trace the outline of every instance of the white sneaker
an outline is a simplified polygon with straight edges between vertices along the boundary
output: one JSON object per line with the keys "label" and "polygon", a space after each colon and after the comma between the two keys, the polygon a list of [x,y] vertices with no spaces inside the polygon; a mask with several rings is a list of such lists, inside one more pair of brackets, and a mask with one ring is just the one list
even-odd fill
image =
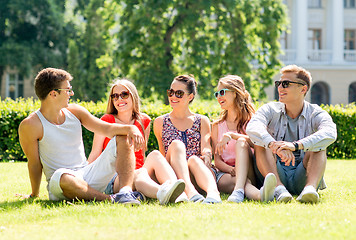
{"label": "white sneaker", "polygon": [[243,190],[237,189],[239,190],[234,190],[230,196],[228,197],[227,201],[230,202],[240,203],[243,202],[244,198],[244,194]]}
{"label": "white sneaker", "polygon": [[175,201],[175,203],[177,203],[188,202],[189,200],[185,192],[184,192],[180,195],[179,195]]}
{"label": "white sneaker", "polygon": [[285,187],[286,186],[280,185],[275,188],[274,196],[277,202],[282,202],[286,203],[291,201],[292,200],[292,196]]}
{"label": "white sneaker", "polygon": [[172,203],[176,202],[175,201],[178,197],[184,191],[185,187],[185,183],[182,179],[178,179],[177,181],[171,184],[168,181],[161,185],[157,193],[157,200],[158,198],[160,204],[163,205],[164,205],[170,202]]}
{"label": "white sneaker", "polygon": [[268,173],[265,178],[263,187],[260,190],[261,198],[261,202],[269,202],[274,200],[274,194],[277,182],[276,177],[273,173]]}
{"label": "white sneaker", "polygon": [[312,203],[312,204],[320,202],[319,201],[319,195],[314,187],[310,185],[309,185],[305,187],[301,193],[297,198],[296,200],[302,203]]}

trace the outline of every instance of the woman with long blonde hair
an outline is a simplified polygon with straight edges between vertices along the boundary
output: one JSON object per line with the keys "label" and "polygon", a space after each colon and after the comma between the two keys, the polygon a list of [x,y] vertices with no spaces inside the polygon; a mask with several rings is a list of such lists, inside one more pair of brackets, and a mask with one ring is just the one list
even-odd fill
{"label": "woman with long blonde hair", "polygon": [[[133,188],[141,193],[137,197],[144,199],[143,195],[152,198],[157,198],[161,204],[166,204],[170,202],[175,202],[178,196],[184,191],[185,183],[182,179],[177,180],[175,173],[160,152],[156,150],[152,152],[145,158],[145,149],[141,149],[135,152],[136,162],[136,168]],[[115,124],[134,125],[139,129],[147,144],[150,132],[150,124],[151,120],[149,116],[140,112],[140,99],[135,85],[131,82],[125,79],[116,79],[110,90],[106,113],[101,119],[104,121]],[[93,162],[100,154],[104,150],[110,139],[100,135],[95,134],[93,141],[92,150],[88,159],[89,163]],[[118,181],[119,179],[116,175],[109,184],[106,191],[108,193],[117,192],[119,184]]]}
{"label": "woman with long blonde hair", "polygon": [[212,140],[214,153],[215,173],[217,183],[220,191],[228,193],[233,193],[229,196],[228,201],[238,203],[243,201],[245,194],[249,199],[265,201],[272,201],[276,182],[276,177],[272,174],[267,175],[265,179],[264,186],[259,190],[255,187],[256,181],[254,170],[252,165],[254,156],[253,151],[254,145],[246,133],[246,126],[255,111],[250,95],[246,89],[243,81],[238,75],[230,75],[220,78],[215,96],[221,107],[222,111],[219,119],[213,123],[212,130]]}

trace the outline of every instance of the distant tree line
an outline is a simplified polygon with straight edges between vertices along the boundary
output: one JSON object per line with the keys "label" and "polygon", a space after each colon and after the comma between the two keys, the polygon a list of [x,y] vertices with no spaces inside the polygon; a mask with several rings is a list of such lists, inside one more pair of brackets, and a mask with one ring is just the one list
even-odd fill
{"label": "distant tree line", "polygon": [[219,1],[207,0],[143,0],[139,1],[129,0],[1,0],[0,9],[0,74],[2,74],[6,66],[13,67],[26,74],[34,73],[44,67],[61,67],[69,71],[75,79],[72,83],[75,90],[75,98],[97,101],[105,97],[108,83],[117,77],[126,77],[133,80],[143,97],[148,97],[155,91],[159,98],[165,96],[165,92],[174,76],[181,74],[193,74],[199,82],[199,94],[203,97],[210,97],[219,77],[228,74],[239,74],[245,81],[248,88],[256,100],[265,98],[264,88],[272,83],[272,78],[280,66],[278,58],[280,51],[279,41],[280,35],[287,27],[286,7],[281,0],[224,0]]}

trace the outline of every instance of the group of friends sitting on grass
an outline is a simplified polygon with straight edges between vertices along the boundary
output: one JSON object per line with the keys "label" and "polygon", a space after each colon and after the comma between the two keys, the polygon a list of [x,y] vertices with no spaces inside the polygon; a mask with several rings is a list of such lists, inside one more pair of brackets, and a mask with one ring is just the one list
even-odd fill
{"label": "group of friends sitting on grass", "polygon": [[[144,155],[151,129],[151,118],[140,110],[140,100],[137,89],[131,81],[124,79],[116,79],[110,90],[106,113],[100,120],[83,107],[76,104],[69,104],[69,100],[74,94],[71,84],[72,76],[64,70],[52,68],[42,69],[35,78],[35,91],[41,103],[40,109],[30,114],[19,126],[20,144],[27,158],[32,194],[22,196],[30,199],[39,196],[42,171],[46,177],[49,200],[106,200],[116,203],[138,205],[147,198],[157,199],[161,205],[170,203],[187,202],[210,204],[221,203],[220,192],[229,193],[228,202],[240,203],[247,199],[264,202],[290,202],[295,194],[297,201],[305,203],[319,203],[318,190],[326,187],[323,177],[327,161],[326,148],[336,140],[336,127],[328,113],[318,106],[305,101],[305,96],[310,88],[312,80],[310,73],[299,66],[289,65],[281,69],[281,77],[275,84],[279,94],[279,102],[273,102],[263,105],[256,111],[242,79],[236,75],[228,75],[219,79],[215,96],[221,107],[220,118],[212,123],[209,118],[192,112],[189,107],[197,93],[197,83],[192,75],[181,75],[174,78],[167,93],[172,111],[155,119],[153,123],[153,130],[160,148]],[[92,149],[88,159],[85,154],[82,137],[82,125],[94,133]]]}

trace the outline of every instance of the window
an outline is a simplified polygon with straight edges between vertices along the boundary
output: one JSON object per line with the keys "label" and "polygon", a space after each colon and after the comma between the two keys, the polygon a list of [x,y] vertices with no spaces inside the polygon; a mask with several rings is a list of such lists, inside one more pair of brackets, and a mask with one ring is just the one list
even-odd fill
{"label": "window", "polygon": [[351,84],[350,83],[349,90],[349,103],[355,102],[356,104],[356,82],[355,82]]}
{"label": "window", "polygon": [[356,30],[352,30],[348,29],[344,31],[344,49],[347,50],[355,50],[356,48]]}
{"label": "window", "polygon": [[319,82],[315,84],[314,84],[311,89],[311,102],[319,105],[324,104],[330,104],[330,98],[329,89],[328,85],[324,82]]}
{"label": "window", "polygon": [[19,97],[23,97],[24,89],[23,78],[21,75],[17,74],[7,74],[6,79],[6,97],[8,97],[12,99],[15,99]]}
{"label": "window", "polygon": [[321,29],[309,29],[308,32],[308,49],[316,50],[321,49]]}
{"label": "window", "polygon": [[308,0],[308,8],[319,8],[323,7],[321,5],[321,0]]}
{"label": "window", "polygon": [[355,8],[356,6],[356,0],[344,0],[344,8]]}

